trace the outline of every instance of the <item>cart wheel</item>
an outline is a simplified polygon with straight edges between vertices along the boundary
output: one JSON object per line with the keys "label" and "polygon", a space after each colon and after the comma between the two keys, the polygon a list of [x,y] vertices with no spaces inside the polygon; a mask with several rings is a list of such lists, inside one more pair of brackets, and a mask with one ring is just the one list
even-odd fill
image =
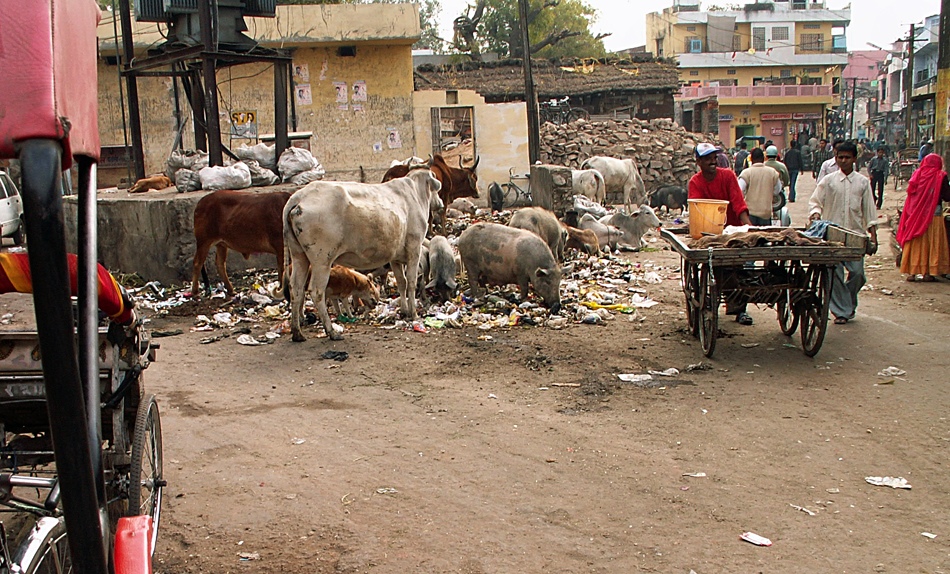
{"label": "cart wheel", "polygon": [[686,308],[687,322],[689,333],[695,337],[698,335],[699,327],[699,308],[693,305],[693,297],[699,297],[699,275],[698,266],[688,263],[685,259],[681,259],[681,284],[684,294],[686,302]]}
{"label": "cart wheel", "polygon": [[714,353],[718,331],[719,288],[711,276],[713,269],[704,263],[700,271],[700,307],[698,311],[699,319],[699,338],[705,357],[711,357]]}
{"label": "cart wheel", "polygon": [[830,300],[831,276],[831,268],[826,266],[814,266],[811,271],[809,281],[810,296],[803,300],[800,316],[801,326],[801,340],[804,353],[810,357],[814,357],[820,349],[825,335],[827,326]]}
{"label": "cart wheel", "polygon": [[784,335],[789,336],[793,335],[797,328],[799,323],[799,315],[793,308],[791,302],[791,293],[787,290],[783,297],[776,303],[777,316],[781,331]]}
{"label": "cart wheel", "polygon": [[147,395],[140,403],[137,415],[131,453],[131,469],[129,493],[129,515],[151,515],[153,525],[151,549],[154,553],[158,532],[161,508],[162,494],[165,483],[163,476],[163,455],[161,425],[158,405],[153,395]]}
{"label": "cart wheel", "polygon": [[[11,572],[16,571],[22,574],[41,574],[58,572],[71,573],[75,571],[69,548],[65,522],[62,517],[43,517],[38,520],[35,525],[24,532],[26,536],[23,540],[16,542],[11,560],[19,569],[9,568]],[[6,567],[2,570],[7,571]]]}

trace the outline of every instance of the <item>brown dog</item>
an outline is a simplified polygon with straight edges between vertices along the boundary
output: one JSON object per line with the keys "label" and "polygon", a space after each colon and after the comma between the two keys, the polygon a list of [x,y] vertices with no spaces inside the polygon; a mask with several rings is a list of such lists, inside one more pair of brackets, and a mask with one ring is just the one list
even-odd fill
{"label": "brown dog", "polygon": [[373,281],[363,274],[340,265],[332,265],[326,291],[326,299],[332,302],[336,315],[341,316],[341,303],[346,316],[353,316],[353,309],[350,304],[350,298],[360,299],[366,310],[374,306],[380,297],[379,290]]}
{"label": "brown dog", "polygon": [[153,190],[160,190],[172,187],[173,183],[170,178],[162,174],[156,174],[136,181],[134,185],[129,188],[128,193],[138,193]]}

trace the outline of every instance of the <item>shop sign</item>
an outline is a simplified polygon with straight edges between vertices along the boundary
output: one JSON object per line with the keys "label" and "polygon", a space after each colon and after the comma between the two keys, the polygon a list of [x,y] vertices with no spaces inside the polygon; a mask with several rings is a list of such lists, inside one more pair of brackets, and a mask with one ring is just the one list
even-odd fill
{"label": "shop sign", "polygon": [[732,121],[735,117],[731,114],[720,114],[719,117],[719,121]]}
{"label": "shop sign", "polygon": [[772,120],[791,120],[794,116],[790,113],[764,113],[760,115],[761,120],[765,121]]}
{"label": "shop sign", "polygon": [[819,111],[818,113],[796,113],[792,114],[792,119],[799,120],[818,120],[822,119],[822,115]]}
{"label": "shop sign", "polygon": [[783,128],[779,127],[772,127],[771,130],[771,135],[775,136],[779,136],[783,134]]}

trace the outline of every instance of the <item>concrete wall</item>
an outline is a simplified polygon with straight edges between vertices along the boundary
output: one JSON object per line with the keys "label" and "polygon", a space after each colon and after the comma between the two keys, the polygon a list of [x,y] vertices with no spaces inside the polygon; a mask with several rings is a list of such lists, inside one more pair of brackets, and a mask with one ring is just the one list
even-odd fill
{"label": "concrete wall", "polygon": [[476,92],[468,90],[458,90],[457,103],[447,104],[447,93],[443,91],[418,91],[414,93],[413,106],[415,121],[415,155],[425,158],[432,153],[432,142],[431,109],[435,107],[470,106],[474,108],[474,124],[475,150],[480,159],[477,171],[480,197],[478,204],[488,206],[487,189],[492,181],[507,182],[509,178],[509,168],[515,168],[515,173],[528,173],[527,119],[525,102],[489,104]]}

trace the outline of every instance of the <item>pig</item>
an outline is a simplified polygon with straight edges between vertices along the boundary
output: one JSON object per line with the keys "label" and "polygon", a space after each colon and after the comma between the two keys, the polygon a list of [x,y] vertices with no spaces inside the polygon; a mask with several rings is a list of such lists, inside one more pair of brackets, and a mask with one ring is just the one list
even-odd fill
{"label": "pig", "polygon": [[532,232],[542,239],[548,246],[559,262],[563,262],[564,254],[564,249],[567,239],[567,232],[562,227],[553,212],[540,207],[527,207],[518,210],[513,214],[509,223],[510,227],[522,229]]}
{"label": "pig", "polygon": [[469,198],[461,197],[454,200],[448,207],[448,209],[453,209],[470,216],[474,216],[477,209],[476,205]]}
{"label": "pig", "polygon": [[340,265],[333,265],[330,270],[329,278],[326,290],[326,298],[332,302],[336,316],[341,316],[341,309],[348,316],[353,316],[353,309],[350,304],[350,298],[357,298],[365,305],[369,307],[375,306],[380,297],[379,291],[374,282],[366,275]]}
{"label": "pig", "polygon": [[430,239],[428,251],[428,282],[424,287],[426,291],[431,290],[436,294],[436,299],[442,302],[448,301],[454,297],[457,291],[457,284],[456,280],[457,268],[455,255],[449,242],[444,236],[438,235]]}
{"label": "pig", "polygon": [[656,189],[650,196],[650,207],[658,210],[662,207],[666,207],[667,214],[673,209],[678,209],[682,212],[686,210],[688,194],[685,188],[678,186],[666,186]]}
{"label": "pig", "polygon": [[624,238],[621,244],[629,248],[637,250],[646,245],[642,238],[647,231],[659,228],[661,224],[652,208],[646,205],[640,205],[639,209],[628,216],[622,213],[617,213],[600,218],[599,222],[608,225],[612,225],[624,231]]}
{"label": "pig", "polygon": [[592,230],[583,230],[572,227],[562,221],[561,224],[568,234],[568,239],[564,248],[571,248],[588,253],[590,255],[594,255],[600,252],[600,245],[596,235]]}
{"label": "pig", "polygon": [[617,249],[618,244],[625,239],[624,231],[615,226],[602,223],[597,220],[590,213],[585,213],[580,219],[578,223],[580,229],[585,230],[590,230],[596,235],[600,248],[607,247],[612,251]]}
{"label": "pig", "polygon": [[529,282],[551,313],[557,313],[561,307],[559,290],[562,273],[546,243],[536,235],[528,231],[499,224],[482,222],[471,226],[462,233],[458,241],[458,249],[471,286],[472,296],[479,297],[483,292],[482,287],[489,284],[502,285],[514,283],[519,286],[522,301],[527,298]]}

